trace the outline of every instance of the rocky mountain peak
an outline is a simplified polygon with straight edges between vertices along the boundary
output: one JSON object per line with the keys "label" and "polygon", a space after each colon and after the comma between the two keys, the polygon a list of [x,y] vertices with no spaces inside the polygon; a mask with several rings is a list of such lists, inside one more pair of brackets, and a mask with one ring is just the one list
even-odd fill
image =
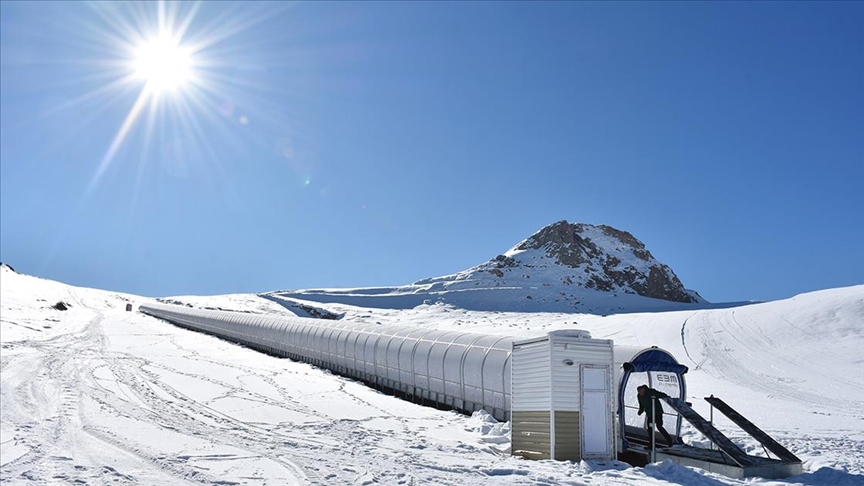
{"label": "rocky mountain peak", "polygon": [[[647,297],[685,303],[697,302],[695,298],[689,294],[671,268],[656,260],[642,242],[629,233],[609,226],[559,221],[543,228],[502,255],[473,269],[487,272],[501,279],[518,272],[523,275],[541,274],[547,277],[560,278],[561,284],[581,286],[593,290],[632,293]],[[534,269],[528,274],[524,273],[528,269]]]}
{"label": "rocky mountain peak", "polygon": [[[515,247],[516,250],[537,249],[545,248],[548,256],[567,266],[575,267],[600,257],[604,254],[604,249],[598,246],[590,237],[590,233],[598,231],[631,250],[634,257],[647,262],[653,259],[651,253],[645,249],[645,245],[630,233],[604,225],[595,226],[579,223],[569,223],[563,220],[545,227]],[[612,256],[607,254],[607,259],[616,260]]]}

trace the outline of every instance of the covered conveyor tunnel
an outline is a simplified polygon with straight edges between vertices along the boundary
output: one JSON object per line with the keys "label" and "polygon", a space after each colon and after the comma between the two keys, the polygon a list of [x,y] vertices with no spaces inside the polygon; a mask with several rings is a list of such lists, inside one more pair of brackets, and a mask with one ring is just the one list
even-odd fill
{"label": "covered conveyor tunnel", "polygon": [[146,303],[139,307],[141,312],[181,326],[215,335],[270,354],[308,363],[363,382],[377,389],[427,405],[469,413],[483,409],[500,421],[510,420],[510,360],[513,338],[506,336],[439,330],[432,328],[294,317],[199,309],[158,303]]}

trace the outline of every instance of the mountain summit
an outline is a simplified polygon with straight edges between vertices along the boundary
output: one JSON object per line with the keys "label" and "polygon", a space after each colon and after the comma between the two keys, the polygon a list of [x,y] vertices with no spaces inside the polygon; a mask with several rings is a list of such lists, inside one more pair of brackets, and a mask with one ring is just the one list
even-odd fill
{"label": "mountain summit", "polygon": [[692,309],[692,304],[710,305],[694,292],[687,291],[671,269],[654,258],[641,242],[629,233],[607,226],[559,221],[543,228],[508,251],[476,266],[455,274],[425,279],[401,287],[281,291],[261,295],[281,302],[292,301],[345,304],[362,307],[405,309],[424,304],[446,304],[468,310],[535,312],[584,312],[597,314]]}
{"label": "mountain summit", "polygon": [[655,259],[642,242],[629,233],[607,226],[559,221],[543,228],[505,253],[468,271],[487,272],[502,280],[519,276],[530,277],[544,275],[546,283],[567,286],[575,285],[594,290],[635,294],[652,298],[684,303],[695,303],[698,299],[687,292],[671,268]]}

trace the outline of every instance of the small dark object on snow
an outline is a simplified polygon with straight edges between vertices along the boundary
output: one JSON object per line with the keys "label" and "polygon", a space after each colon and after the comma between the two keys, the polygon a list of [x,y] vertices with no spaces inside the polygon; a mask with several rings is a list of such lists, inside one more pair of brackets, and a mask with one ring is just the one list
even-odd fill
{"label": "small dark object on snow", "polygon": [[51,307],[57,310],[64,311],[68,310],[69,306],[65,303],[61,301],[57,303],[53,306]]}
{"label": "small dark object on snow", "polygon": [[131,303],[127,303],[126,306],[126,311],[132,311],[132,307],[133,307]]}

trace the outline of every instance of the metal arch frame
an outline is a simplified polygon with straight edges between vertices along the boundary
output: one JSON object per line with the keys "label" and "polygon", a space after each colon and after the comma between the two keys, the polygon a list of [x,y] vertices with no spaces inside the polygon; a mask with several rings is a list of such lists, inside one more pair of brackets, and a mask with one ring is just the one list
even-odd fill
{"label": "metal arch frame", "polygon": [[[400,376],[403,371],[407,373],[411,376],[411,381],[410,385],[412,388],[416,388],[416,375],[413,368],[414,360],[414,352],[421,337],[428,334],[429,330],[423,329],[414,329],[404,338],[397,351],[397,360],[401,360],[402,353],[402,349],[407,341],[409,340],[409,337],[415,341],[410,355],[411,371],[402,369],[401,361],[399,361],[399,368]],[[423,332],[418,338],[411,337],[414,333],[422,330]]]}
{"label": "metal arch frame", "polygon": [[[626,417],[624,392],[630,376],[633,371],[625,368],[621,376],[618,391],[618,408],[619,430],[620,437],[622,441],[622,450],[626,450],[629,445],[626,436]],[[678,377],[680,393],[679,399],[686,401],[686,381],[683,375],[688,371],[686,365],[683,372],[656,370],[647,370],[649,387],[652,381],[650,371],[660,371],[669,373],[673,373]],[[679,364],[672,354],[665,350],[655,347],[644,349],[632,357],[625,365],[630,363],[647,351],[661,351],[669,356],[677,364]],[[679,413],[676,425],[676,436],[680,437],[682,418]]]}
{"label": "metal arch frame", "polygon": [[339,361],[339,356],[338,349],[341,335],[345,328],[335,321],[330,321],[327,326],[330,330],[328,337],[329,344],[328,348],[330,365],[335,369],[342,365]]}
{"label": "metal arch frame", "polygon": [[348,357],[348,347],[353,346],[351,339],[355,334],[353,330],[348,328],[348,326],[344,326],[339,334],[335,339],[344,340],[342,344],[343,350],[342,360],[345,364],[346,371],[351,366],[351,362],[355,359],[354,353],[356,352],[356,348],[351,348],[351,358]]}
{"label": "metal arch frame", "polygon": [[298,354],[302,353],[306,353],[306,344],[308,339],[305,328],[306,328],[305,324],[299,321],[294,327],[293,331],[294,337],[296,343],[295,348]]}
{"label": "metal arch frame", "polygon": [[[467,355],[478,341],[488,336],[480,334],[471,343],[467,345],[461,357],[460,362],[461,398],[464,406],[467,400],[466,399],[467,396],[465,390],[465,362]],[[480,372],[481,376],[481,385],[482,383],[482,363]],[[482,393],[481,396],[482,399]]]}
{"label": "metal arch frame", "polygon": [[[385,363],[388,370],[393,369],[397,375],[397,381],[401,381],[401,372],[403,371],[400,364],[401,350],[407,339],[414,331],[414,330],[409,331],[406,335],[395,334],[401,332],[397,330],[391,338],[390,343],[389,341],[385,353]],[[396,354],[396,364],[392,368],[390,365],[390,353],[391,345],[393,341],[393,337],[397,337],[401,339],[398,348],[395,350]],[[389,377],[389,370],[388,375]]]}
{"label": "metal arch frame", "polygon": [[[494,347],[503,340],[510,339],[506,336],[497,340],[488,347],[481,362],[481,391],[482,389],[481,397],[484,406],[488,403],[486,399],[487,388],[485,384],[485,375],[486,361],[492,349],[498,349]],[[504,374],[502,369],[502,395],[506,389],[504,386]],[[512,355],[512,347],[511,350],[507,355]],[[505,363],[506,365],[506,358]],[[506,404],[506,398],[505,401]]]}
{"label": "metal arch frame", "polygon": [[328,324],[325,329],[322,333],[322,339],[326,339],[326,349],[322,349],[322,359],[328,361],[330,365],[334,367],[338,364],[332,361],[331,357],[336,356],[335,349],[331,351],[331,347],[335,347],[337,344],[336,340],[333,337],[334,330],[337,328]]}
{"label": "metal arch frame", "polygon": [[267,343],[266,345],[271,348],[273,347],[273,331],[273,323],[268,320],[265,316],[261,315],[256,319],[262,329],[262,339]]}
{"label": "metal arch frame", "polygon": [[286,353],[294,354],[301,349],[296,338],[299,332],[298,328],[302,326],[300,323],[292,321],[286,328]]}
{"label": "metal arch frame", "polygon": [[[362,330],[358,331],[358,335],[357,342],[360,343],[359,338],[364,336],[364,340],[362,342],[362,358],[363,368],[361,372],[359,366],[355,366],[358,371],[361,375],[367,373],[370,362],[367,358],[366,354],[368,349],[369,340],[373,333],[367,331],[368,326],[364,326]],[[373,351],[373,357],[371,362],[372,366],[372,370],[374,373],[374,348]],[[356,355],[356,347],[355,349],[355,357]]]}
{"label": "metal arch frame", "polygon": [[[445,396],[447,393],[447,357],[449,352],[453,349],[454,345],[458,339],[472,333],[464,332],[460,332],[449,343],[442,357],[442,378],[444,385]],[[464,395],[464,369],[462,369],[462,365],[465,351],[463,351],[463,356],[460,357],[460,368],[458,385],[460,397],[458,397],[462,402],[464,407],[465,398]],[[470,346],[466,346],[466,352],[469,347]]]}
{"label": "metal arch frame", "polygon": [[[502,373],[502,377],[504,385],[504,409],[508,411],[508,415],[507,420],[509,420],[509,412],[512,407],[512,348],[511,346],[511,351],[508,355],[504,362],[504,373]],[[506,376],[506,371],[510,368],[511,377],[509,380]],[[508,384],[511,385],[510,390],[508,390]],[[508,403],[508,399],[509,399],[511,403]]]}
{"label": "metal arch frame", "polygon": [[[443,335],[454,334],[450,341],[446,343],[446,348],[442,354],[441,365],[442,376],[443,394],[445,397],[449,396],[447,392],[447,375],[446,371],[447,355],[452,348],[457,339],[469,333],[458,331],[445,331]],[[434,344],[430,351],[430,357],[434,348]],[[464,398],[460,397],[460,398],[464,403]],[[438,341],[443,344],[445,341]],[[453,405],[455,408],[455,400]]]}
{"label": "metal arch frame", "polygon": [[281,351],[282,346],[282,342],[280,338],[283,333],[282,328],[284,324],[279,321],[267,318],[272,323],[273,341],[273,345],[275,349]]}
{"label": "metal arch frame", "polygon": [[[427,390],[429,394],[433,393],[431,385],[431,371],[429,363],[434,346],[439,342],[439,337],[446,335],[449,331],[440,331],[442,332],[441,336],[436,337],[430,346],[429,351],[426,356],[426,374],[428,383]],[[443,363],[442,365],[442,385],[444,383]],[[446,390],[446,385],[441,387]]]}
{"label": "metal arch frame", "polygon": [[[412,370],[411,368],[413,387],[417,387],[416,383],[418,374],[416,368],[416,352],[417,348],[421,342],[425,342],[425,337],[432,332],[437,332],[440,330],[434,329],[429,329],[419,336],[413,347],[411,354],[411,362]],[[426,379],[427,381],[425,389],[431,393],[430,384],[428,362],[432,347],[435,341],[433,341],[426,356],[427,363],[426,370]]]}
{"label": "metal arch frame", "polygon": [[[353,355],[354,359],[354,369],[358,376],[366,372],[366,343],[371,333],[366,332],[366,329],[372,324],[367,324],[360,328],[355,330],[356,334],[354,341],[354,351]],[[361,371],[358,365],[358,356],[357,347],[360,337],[364,337],[362,348],[363,357],[361,361],[363,362],[363,370]]]}
{"label": "metal arch frame", "polygon": [[[379,338],[376,342],[375,351],[375,360],[376,370],[375,375],[385,382],[391,381],[389,375],[389,361],[388,352],[393,339],[398,331],[395,331],[392,326],[384,325],[384,329],[379,334]],[[379,372],[378,359],[379,345],[381,337],[387,337],[387,342],[383,349],[383,358],[382,362],[383,368],[383,373]]]}
{"label": "metal arch frame", "polygon": [[[379,371],[378,358],[377,360],[378,352],[378,346],[381,338],[384,334],[380,332],[376,334],[376,339],[373,348],[372,356],[373,374],[376,378],[375,380],[376,384],[380,382],[383,378]],[[385,356],[385,370],[386,368],[386,354]],[[368,337],[367,342],[368,344]]]}
{"label": "metal arch frame", "polygon": [[276,320],[271,320],[273,323],[273,330],[274,348],[278,350],[280,354],[285,352],[284,347],[284,339],[282,339],[285,334],[284,328],[287,328],[287,323],[283,323]]}
{"label": "metal arch frame", "polygon": [[[474,352],[479,353],[478,359],[479,367],[478,378],[479,384],[477,385],[471,385],[472,388],[477,388],[481,393],[481,401],[482,399],[483,377],[482,378],[483,367],[483,363],[486,354],[490,348],[495,343],[488,345],[477,345],[475,341],[467,352],[463,360],[463,378],[464,376],[464,364],[467,359],[467,354]],[[480,339],[492,337],[498,337],[496,336],[485,335]]]}
{"label": "metal arch frame", "polygon": [[325,339],[325,335],[329,329],[325,324],[321,326],[315,326],[315,328],[312,332],[313,339],[312,343],[312,347],[317,355],[317,359],[321,361],[326,361],[326,355],[330,352],[324,348],[329,348],[329,340]]}
{"label": "metal arch frame", "polygon": [[330,338],[333,344],[333,351],[332,353],[333,361],[332,365],[337,368],[343,366],[342,362],[348,361],[346,360],[344,350],[340,355],[339,348],[342,338],[342,334],[347,330],[343,327],[334,325],[330,328],[334,330],[331,331]]}

